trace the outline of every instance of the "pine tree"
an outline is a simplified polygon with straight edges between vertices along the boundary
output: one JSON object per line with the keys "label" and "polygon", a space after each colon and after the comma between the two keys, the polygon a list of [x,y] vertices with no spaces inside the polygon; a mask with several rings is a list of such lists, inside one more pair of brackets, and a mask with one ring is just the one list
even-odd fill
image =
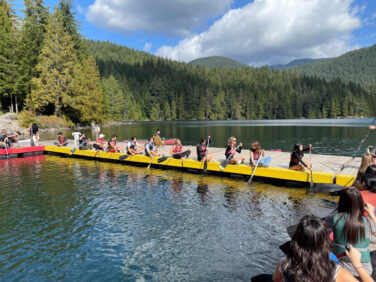
{"label": "pine tree", "polygon": [[73,121],[83,124],[89,124],[93,122],[100,125],[105,119],[105,107],[104,96],[99,74],[95,60],[91,55],[89,58],[83,60],[82,64],[77,62],[73,72],[72,91],[72,95],[63,95],[63,104],[66,111]]}
{"label": "pine tree", "polygon": [[53,108],[53,113],[61,117],[63,113],[63,103],[68,100],[66,97],[72,95],[72,88],[71,84],[73,79],[73,72],[76,62],[76,57],[73,51],[73,45],[69,36],[64,30],[60,15],[56,9],[54,14],[50,16],[46,29],[46,33],[44,43],[36,70],[40,73],[40,77],[32,79],[32,92],[27,102],[28,105],[31,109],[40,113],[48,113],[49,108]]}
{"label": "pine tree", "polygon": [[38,64],[43,43],[45,31],[49,14],[43,3],[43,0],[25,0],[24,3],[26,7],[25,14],[21,30],[19,49],[19,57],[18,80],[16,85],[18,93],[20,93],[20,97],[22,101],[31,95],[31,79],[39,76],[39,72],[36,66]]}
{"label": "pine tree", "polygon": [[[18,78],[17,71],[17,48],[18,44],[16,35],[15,16],[13,13],[11,5],[5,0],[1,0],[0,3],[0,101],[2,97],[6,97],[9,99],[9,103],[11,111],[16,110],[14,111],[18,112],[17,98],[17,93],[15,88],[15,84]],[[2,107],[1,102],[0,102],[0,111]],[[13,95],[15,97],[13,100]]]}
{"label": "pine tree", "polygon": [[109,115],[111,119],[120,121],[121,120],[125,117],[126,105],[126,101],[123,93],[120,87],[118,82],[115,78],[115,77],[111,75],[107,78],[103,79],[102,83],[103,87],[104,94],[109,113]]}
{"label": "pine tree", "polygon": [[77,57],[81,60],[88,57],[88,51],[86,46],[81,36],[78,31],[79,25],[74,17],[75,13],[72,12],[72,0],[60,0],[57,10],[58,9],[62,17],[63,26],[65,31],[70,35],[73,43],[75,53]]}

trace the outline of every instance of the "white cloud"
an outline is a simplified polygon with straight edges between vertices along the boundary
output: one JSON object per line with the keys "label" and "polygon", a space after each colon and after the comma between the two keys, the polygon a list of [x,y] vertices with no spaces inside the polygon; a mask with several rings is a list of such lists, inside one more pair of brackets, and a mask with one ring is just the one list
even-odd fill
{"label": "white cloud", "polygon": [[233,0],[142,0],[96,0],[93,4],[89,6],[86,19],[99,27],[123,33],[127,33],[140,30],[154,33],[171,35],[176,36],[187,36],[192,30],[204,27],[209,19],[219,16],[228,10]]}
{"label": "white cloud", "polygon": [[148,42],[144,44],[144,46],[143,51],[148,52],[152,51],[151,50],[152,44]]}
{"label": "white cloud", "polygon": [[241,8],[230,10],[207,30],[201,33],[183,39],[175,46],[163,46],[157,50],[157,55],[181,61],[189,61],[200,57],[217,55],[228,56],[249,64],[258,65],[265,64],[286,63],[292,59],[309,57],[314,58],[336,56],[352,48],[349,44],[351,37],[351,31],[361,26],[361,21],[357,15],[358,7],[355,11],[351,6],[353,0],[256,0]]}

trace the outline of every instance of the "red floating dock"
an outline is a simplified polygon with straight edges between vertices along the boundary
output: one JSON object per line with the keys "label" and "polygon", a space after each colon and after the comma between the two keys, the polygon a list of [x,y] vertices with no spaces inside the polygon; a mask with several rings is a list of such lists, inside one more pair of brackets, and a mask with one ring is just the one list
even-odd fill
{"label": "red floating dock", "polygon": [[43,154],[45,149],[45,146],[36,146],[32,147],[18,147],[7,149],[9,150],[4,149],[0,149],[0,159],[8,158],[12,158],[25,156],[32,155]]}

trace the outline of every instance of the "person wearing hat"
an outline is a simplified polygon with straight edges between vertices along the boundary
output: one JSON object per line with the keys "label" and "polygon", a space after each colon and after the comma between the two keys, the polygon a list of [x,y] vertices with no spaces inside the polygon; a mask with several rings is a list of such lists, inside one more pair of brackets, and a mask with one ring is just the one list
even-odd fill
{"label": "person wearing hat", "polygon": [[95,144],[92,146],[97,150],[98,150],[105,151],[103,150],[107,149],[107,147],[106,143],[107,143],[105,139],[105,135],[104,134],[100,134],[98,139],[97,139]]}

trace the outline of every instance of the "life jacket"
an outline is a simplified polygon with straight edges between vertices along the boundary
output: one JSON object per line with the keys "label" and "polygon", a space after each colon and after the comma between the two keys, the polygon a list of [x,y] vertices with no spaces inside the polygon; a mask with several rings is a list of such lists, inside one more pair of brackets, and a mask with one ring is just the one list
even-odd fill
{"label": "life jacket", "polygon": [[[207,149],[205,145],[199,144],[196,146],[197,151],[197,155],[200,156],[205,156]],[[199,149],[200,147],[201,145],[201,150]]]}
{"label": "life jacket", "polygon": [[134,143],[130,141],[128,144],[129,145],[128,148],[134,150],[136,150],[136,147],[137,143]]}
{"label": "life jacket", "polygon": [[253,159],[255,160],[259,160],[259,159],[262,154],[262,149],[261,147],[259,151],[253,150],[251,148],[251,150],[253,153]]}
{"label": "life jacket", "polygon": [[174,153],[178,153],[182,152],[182,146],[180,145],[176,145],[173,151]]}
{"label": "life jacket", "polygon": [[[335,214],[333,217],[334,224],[333,231],[333,240],[335,244],[333,251],[333,253],[337,255],[345,252],[345,247],[347,243],[347,239],[342,236],[342,233],[347,215],[345,214]],[[365,236],[365,238],[357,243],[356,244],[352,243],[352,246],[357,249],[361,254],[361,262],[364,263],[371,262],[370,251],[369,247],[370,239]],[[364,233],[366,236],[366,230],[368,222],[366,218],[362,217],[364,224]],[[349,258],[345,257],[344,260],[350,262]]]}
{"label": "life jacket", "polygon": [[64,144],[65,142],[65,138],[62,136],[58,138],[59,144]]}
{"label": "life jacket", "polygon": [[291,153],[291,159],[290,163],[292,164],[296,164],[295,165],[299,164],[299,159],[295,157],[295,154],[298,154],[301,159],[305,156],[304,155],[302,152],[299,151],[295,151]]}
{"label": "life jacket", "polygon": [[145,147],[145,153],[147,154],[150,152],[148,151],[153,151],[154,149],[154,143],[147,142],[146,146]]}

